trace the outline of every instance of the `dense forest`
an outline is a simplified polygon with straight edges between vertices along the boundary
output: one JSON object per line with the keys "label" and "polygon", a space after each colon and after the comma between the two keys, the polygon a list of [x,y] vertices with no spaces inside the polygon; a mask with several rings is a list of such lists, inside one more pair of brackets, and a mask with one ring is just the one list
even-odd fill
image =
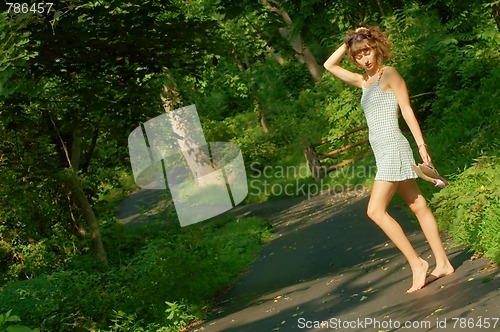
{"label": "dense forest", "polygon": [[[500,88],[500,2],[496,0],[389,0],[351,1],[299,0],[153,0],[133,1],[111,0],[71,0],[48,3],[35,2],[2,4],[0,22],[0,330],[15,325],[45,331],[176,331],[208,314],[212,297],[233,282],[273,233],[266,221],[252,217],[236,220],[224,217],[181,228],[171,203],[154,212],[149,227],[129,227],[117,221],[116,208],[137,187],[133,180],[127,144],[128,134],[142,122],[180,107],[196,104],[207,142],[232,142],[241,148],[250,185],[246,204],[305,192],[299,190],[283,192],[264,190],[263,185],[278,184],[298,187],[316,183],[308,172],[267,177],[263,168],[307,169],[302,142],[328,140],[327,150],[346,143],[333,138],[365,122],[359,104],[360,92],[341,83],[323,70],[323,61],[342,43],[347,32],[361,25],[379,25],[389,34],[394,56],[389,65],[395,66],[405,79],[433,161],[450,183],[443,191],[421,182],[442,230],[475,253],[500,264],[500,158]],[[374,165],[372,156],[350,165],[352,172],[329,174],[321,184],[369,188],[375,174],[354,171],[357,167]]]}

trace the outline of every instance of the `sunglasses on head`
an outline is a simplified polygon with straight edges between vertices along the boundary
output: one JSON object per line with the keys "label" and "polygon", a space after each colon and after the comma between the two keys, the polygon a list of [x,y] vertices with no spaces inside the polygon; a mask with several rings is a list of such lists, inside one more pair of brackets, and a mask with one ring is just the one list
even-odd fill
{"label": "sunglasses on head", "polygon": [[351,47],[354,42],[357,42],[366,39],[371,39],[371,34],[367,33],[357,33],[357,34],[350,38],[347,43],[348,47]]}

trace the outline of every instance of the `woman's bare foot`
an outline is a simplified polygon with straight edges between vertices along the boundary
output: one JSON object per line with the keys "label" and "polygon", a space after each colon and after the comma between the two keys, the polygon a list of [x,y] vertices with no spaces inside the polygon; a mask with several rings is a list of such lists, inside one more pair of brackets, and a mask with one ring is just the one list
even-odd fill
{"label": "woman's bare foot", "polygon": [[451,275],[454,271],[454,269],[452,265],[448,262],[444,265],[440,266],[436,266],[436,267],[427,278],[426,280],[426,284],[434,281],[445,276]]}
{"label": "woman's bare foot", "polygon": [[413,284],[411,288],[406,291],[406,293],[412,293],[422,288],[423,288],[426,283],[426,278],[427,272],[429,265],[426,261],[421,258],[420,257],[420,262],[419,266],[413,267],[412,266],[413,278]]}

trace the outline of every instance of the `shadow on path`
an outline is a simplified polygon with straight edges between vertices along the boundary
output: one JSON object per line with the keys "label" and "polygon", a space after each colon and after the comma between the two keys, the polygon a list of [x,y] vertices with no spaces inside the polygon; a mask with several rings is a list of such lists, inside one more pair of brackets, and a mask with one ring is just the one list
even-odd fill
{"label": "shadow on path", "polygon": [[121,224],[131,227],[135,227],[150,223],[151,223],[152,219],[151,217],[159,214],[165,215],[163,219],[165,223],[173,222],[176,219],[168,217],[172,210],[175,211],[171,197],[169,192],[165,190],[159,190],[139,189],[122,202],[118,207],[116,215],[119,219]]}
{"label": "shadow on path", "polygon": [[[459,329],[460,319],[478,320],[498,317],[500,310],[500,295],[499,270],[490,265],[488,260],[482,259],[473,260],[463,248],[454,246],[445,240],[446,249],[456,270],[455,274],[435,281],[416,293],[405,295],[405,291],[411,286],[411,272],[403,257],[382,232],[366,216],[367,197],[321,195],[308,199],[299,197],[239,207],[230,212],[238,216],[255,215],[268,218],[275,226],[275,237],[261,252],[248,273],[241,278],[240,282],[219,298],[214,311],[207,320],[190,331],[288,331],[299,330],[314,331],[337,329],[347,331],[391,331],[408,321],[418,327],[417,331],[435,330],[441,324],[439,331],[450,331]],[[433,266],[434,262],[424,237],[406,213],[398,208],[390,208],[390,213],[398,220],[416,249]]]}

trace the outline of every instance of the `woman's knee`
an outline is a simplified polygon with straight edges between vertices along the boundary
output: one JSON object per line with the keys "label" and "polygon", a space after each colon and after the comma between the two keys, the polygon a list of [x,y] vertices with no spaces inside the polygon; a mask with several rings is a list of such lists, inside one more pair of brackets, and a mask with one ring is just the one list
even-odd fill
{"label": "woman's knee", "polygon": [[382,219],[385,213],[386,213],[385,209],[383,209],[377,206],[369,204],[366,213],[367,211],[367,215],[372,221],[376,222]]}
{"label": "woman's knee", "polygon": [[430,212],[430,210],[425,200],[426,199],[421,196],[420,197],[411,203],[409,205],[410,210],[417,216]]}

